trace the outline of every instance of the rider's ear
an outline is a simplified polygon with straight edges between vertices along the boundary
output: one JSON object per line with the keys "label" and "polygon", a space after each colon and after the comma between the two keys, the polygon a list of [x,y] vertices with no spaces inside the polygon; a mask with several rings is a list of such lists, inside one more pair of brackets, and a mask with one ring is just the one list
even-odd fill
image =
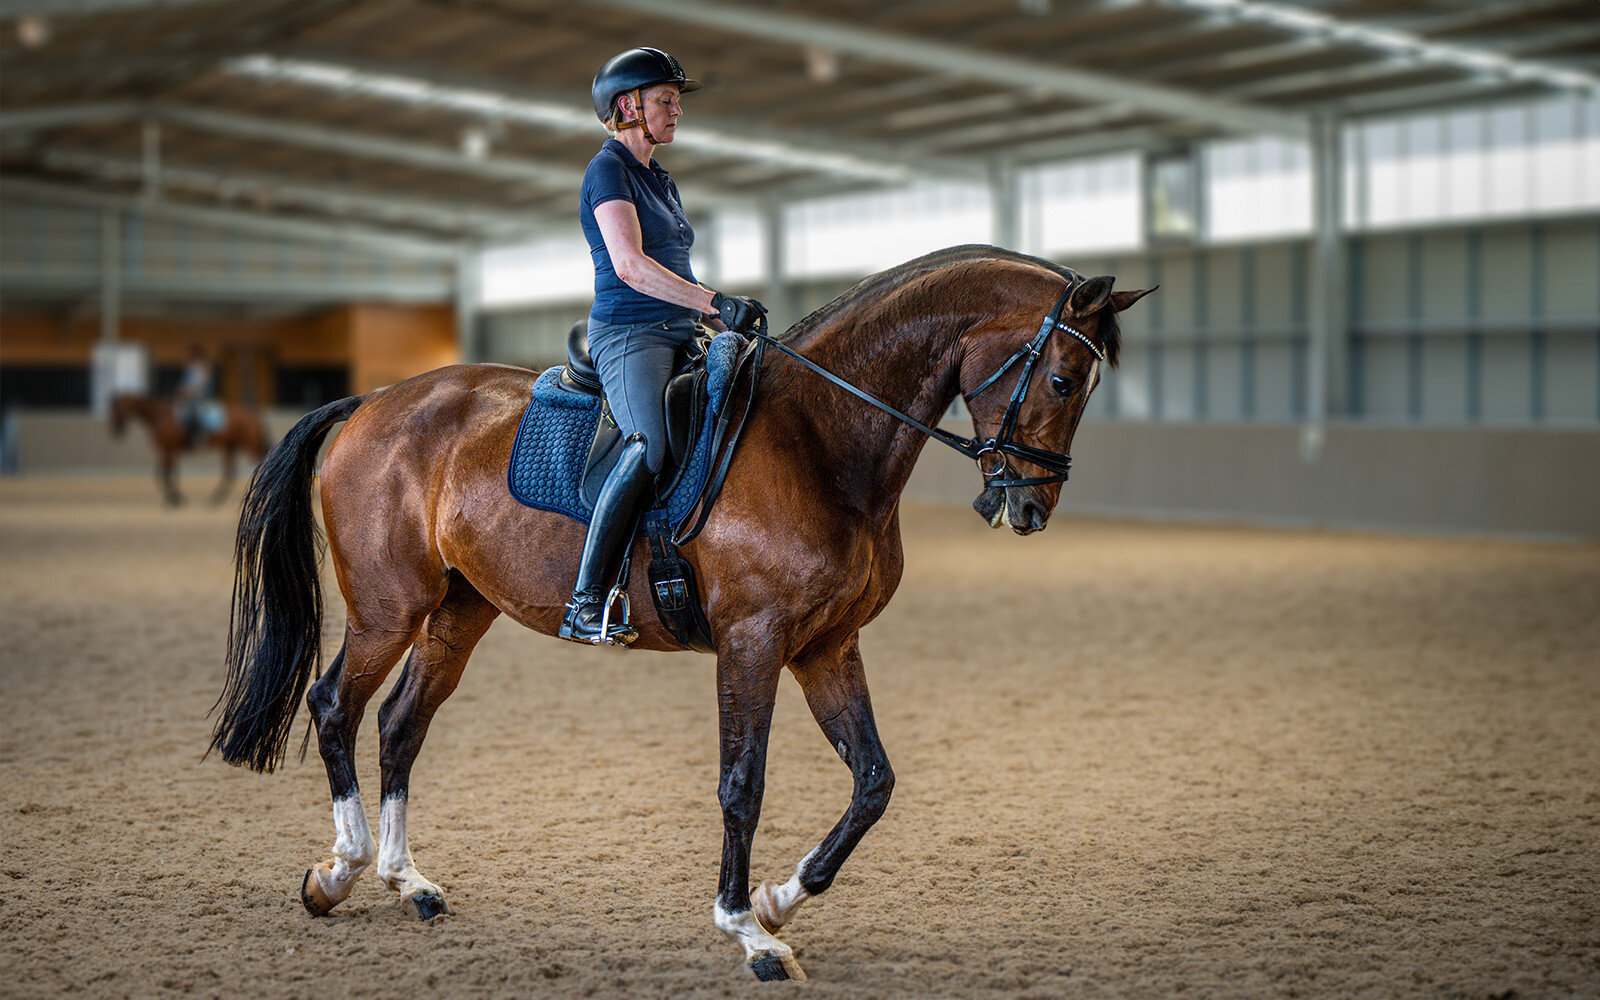
{"label": "rider's ear", "polygon": [[1110,276],[1099,276],[1085,281],[1074,290],[1069,301],[1072,314],[1080,316],[1090,315],[1102,309],[1111,299],[1114,278]]}
{"label": "rider's ear", "polygon": [[1117,312],[1124,311],[1145,296],[1156,290],[1160,286],[1154,286],[1147,289],[1120,291],[1113,293],[1111,297],[1112,304]]}

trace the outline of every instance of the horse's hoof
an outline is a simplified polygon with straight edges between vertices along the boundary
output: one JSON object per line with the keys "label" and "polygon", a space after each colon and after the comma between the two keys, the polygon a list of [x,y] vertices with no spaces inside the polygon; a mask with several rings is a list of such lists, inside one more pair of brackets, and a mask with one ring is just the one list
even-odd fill
{"label": "horse's hoof", "polygon": [[440,916],[454,915],[445,899],[441,895],[433,894],[417,894],[404,899],[403,904],[408,913],[417,919],[426,922]]}
{"label": "horse's hoof", "polygon": [[762,882],[751,894],[750,899],[752,912],[761,927],[770,934],[776,934],[784,925],[774,894],[773,887],[768,883]]}
{"label": "horse's hoof", "polygon": [[792,955],[780,956],[771,952],[764,952],[754,957],[747,966],[757,979],[764,982],[790,980],[797,982],[805,982],[807,977]]}
{"label": "horse's hoof", "polygon": [[331,867],[324,863],[316,869],[307,869],[301,888],[301,900],[307,911],[314,916],[322,916],[331,911],[338,901],[331,898],[324,891],[316,874],[317,869],[331,874]]}

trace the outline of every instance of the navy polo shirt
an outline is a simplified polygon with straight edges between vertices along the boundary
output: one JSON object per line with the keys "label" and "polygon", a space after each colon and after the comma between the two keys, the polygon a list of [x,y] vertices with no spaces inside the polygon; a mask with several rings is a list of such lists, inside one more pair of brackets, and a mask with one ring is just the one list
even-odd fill
{"label": "navy polo shirt", "polygon": [[696,311],[639,293],[624,283],[617,275],[595,217],[595,206],[620,199],[631,201],[639,218],[643,253],[687,281],[696,283],[689,260],[695,234],[683,211],[677,188],[665,170],[652,160],[649,166],[643,165],[619,141],[608,140],[586,169],[581,192],[580,221],[591,252],[595,271],[593,317],[604,323],[653,323],[697,316]]}

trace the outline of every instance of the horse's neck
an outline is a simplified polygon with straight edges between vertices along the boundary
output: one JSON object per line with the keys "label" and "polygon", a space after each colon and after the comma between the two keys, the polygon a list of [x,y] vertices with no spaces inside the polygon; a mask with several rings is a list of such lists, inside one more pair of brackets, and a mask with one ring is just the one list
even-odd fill
{"label": "horse's neck", "polygon": [[[892,302],[878,301],[830,318],[798,339],[795,345],[809,359],[923,424],[933,427],[959,392],[958,372],[962,334],[975,322],[969,299],[962,310],[951,309],[938,281],[921,281],[916,291],[901,289]],[[927,436],[839,389],[827,386],[823,377],[794,364],[795,372],[783,386],[789,398],[781,408],[808,424],[816,459],[832,470],[831,481],[853,507],[893,506],[908,479]],[[831,402],[826,412],[814,402],[823,395]]]}
{"label": "horse's neck", "polygon": [[157,426],[172,412],[169,406],[163,406],[162,401],[152,397],[140,397],[135,400],[132,408],[135,415],[153,427]]}

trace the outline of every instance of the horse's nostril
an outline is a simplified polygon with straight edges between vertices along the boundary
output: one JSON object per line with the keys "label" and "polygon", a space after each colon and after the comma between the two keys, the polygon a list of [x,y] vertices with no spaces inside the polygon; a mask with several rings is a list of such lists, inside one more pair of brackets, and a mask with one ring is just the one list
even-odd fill
{"label": "horse's nostril", "polygon": [[1037,531],[1045,528],[1047,520],[1047,515],[1043,508],[1033,503],[1029,503],[1024,505],[1024,519],[1030,530]]}

